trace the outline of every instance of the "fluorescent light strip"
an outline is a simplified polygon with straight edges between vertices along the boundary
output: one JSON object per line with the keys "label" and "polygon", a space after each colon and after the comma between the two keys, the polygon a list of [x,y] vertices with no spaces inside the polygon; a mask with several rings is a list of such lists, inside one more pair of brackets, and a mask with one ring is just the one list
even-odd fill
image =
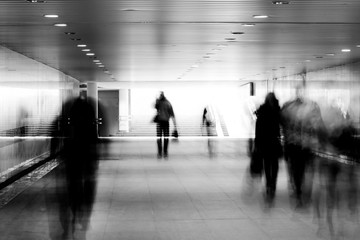
{"label": "fluorescent light strip", "polygon": [[262,19],[268,18],[268,16],[266,15],[253,15],[253,18]]}
{"label": "fluorescent light strip", "polygon": [[65,27],[68,25],[64,23],[57,23],[55,24],[54,25],[54,26],[59,27]]}
{"label": "fluorescent light strip", "polygon": [[45,18],[58,18],[59,16],[55,14],[47,14],[43,15]]}
{"label": "fluorescent light strip", "polygon": [[77,47],[81,48],[86,47],[88,46],[84,44],[78,44]]}

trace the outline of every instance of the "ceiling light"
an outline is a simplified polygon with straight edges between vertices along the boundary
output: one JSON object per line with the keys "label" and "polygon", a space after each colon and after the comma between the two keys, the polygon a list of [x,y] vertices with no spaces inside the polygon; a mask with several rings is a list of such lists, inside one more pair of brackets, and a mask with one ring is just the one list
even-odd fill
{"label": "ceiling light", "polygon": [[289,4],[289,2],[287,1],[273,1],[272,3],[276,5],[282,5]]}
{"label": "ceiling light", "polygon": [[44,3],[47,1],[43,0],[26,0],[26,2],[33,3]]}
{"label": "ceiling light", "polygon": [[58,18],[59,16],[55,14],[47,14],[43,15],[45,18]]}
{"label": "ceiling light", "polygon": [[99,68],[104,68],[104,65],[98,65]]}
{"label": "ceiling light", "polygon": [[198,68],[200,66],[196,64],[195,64],[190,67],[194,68]]}
{"label": "ceiling light", "polygon": [[253,18],[261,19],[268,18],[268,16],[266,15],[253,15]]}
{"label": "ceiling light", "polygon": [[64,23],[57,23],[55,24],[54,25],[54,26],[59,27],[65,27],[68,25]]}
{"label": "ceiling light", "polygon": [[100,60],[93,60],[93,62],[100,62]]}
{"label": "ceiling light", "polygon": [[83,49],[80,51],[87,52],[92,51],[89,49]]}
{"label": "ceiling light", "polygon": [[71,38],[71,40],[76,41],[81,41],[81,38]]}
{"label": "ceiling light", "polygon": [[83,44],[78,44],[77,47],[84,48],[82,47],[87,47],[87,45]]}
{"label": "ceiling light", "polygon": [[74,35],[76,33],[74,32],[63,32],[67,35]]}
{"label": "ceiling light", "polygon": [[103,64],[101,62],[97,62],[94,64],[101,65]]}
{"label": "ceiling light", "polygon": [[356,45],[356,47],[360,48],[360,45]]}
{"label": "ceiling light", "polygon": [[305,62],[311,62],[311,60],[305,60]]}
{"label": "ceiling light", "polygon": [[333,53],[328,53],[324,55],[328,56],[335,56],[335,54]]}
{"label": "ceiling light", "polygon": [[340,51],[345,52],[351,52],[351,49],[343,49]]}
{"label": "ceiling light", "polygon": [[96,54],[94,53],[86,53],[87,56],[94,56]]}
{"label": "ceiling light", "polygon": [[255,24],[249,23],[245,23],[241,25],[245,27],[250,27],[255,26]]}

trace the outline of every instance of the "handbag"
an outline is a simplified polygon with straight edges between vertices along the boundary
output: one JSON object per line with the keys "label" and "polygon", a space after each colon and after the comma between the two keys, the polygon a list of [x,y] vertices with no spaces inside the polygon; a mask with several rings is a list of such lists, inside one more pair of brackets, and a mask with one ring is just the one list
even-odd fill
{"label": "handbag", "polygon": [[176,138],[177,139],[179,135],[177,129],[174,129],[172,133],[172,137]]}
{"label": "handbag", "polygon": [[157,123],[159,122],[159,115],[157,114],[153,117],[152,122]]}
{"label": "handbag", "polygon": [[251,154],[250,161],[250,173],[252,177],[259,176],[261,176],[263,171],[264,166],[263,165],[263,158],[261,153],[257,147],[255,146]]}

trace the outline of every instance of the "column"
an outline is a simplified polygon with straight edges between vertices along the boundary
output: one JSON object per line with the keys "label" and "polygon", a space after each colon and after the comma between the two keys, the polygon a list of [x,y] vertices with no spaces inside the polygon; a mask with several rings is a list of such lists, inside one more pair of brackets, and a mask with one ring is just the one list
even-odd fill
{"label": "column", "polygon": [[130,89],[120,89],[119,92],[119,130],[122,131],[129,132],[130,124]]}
{"label": "column", "polygon": [[[90,103],[95,105],[92,107],[94,108],[95,112],[95,118],[98,119],[98,94],[97,83],[95,82],[88,82],[87,85],[87,96],[89,100],[91,98],[92,102],[91,100]],[[98,131],[98,124],[97,126],[97,133]]]}

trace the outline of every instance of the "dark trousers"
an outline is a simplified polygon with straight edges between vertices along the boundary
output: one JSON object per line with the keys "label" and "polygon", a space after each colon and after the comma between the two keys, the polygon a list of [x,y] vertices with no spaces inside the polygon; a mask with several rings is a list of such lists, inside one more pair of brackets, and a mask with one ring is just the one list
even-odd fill
{"label": "dark trousers", "polygon": [[270,199],[274,198],[276,189],[277,178],[278,174],[279,165],[278,161],[278,157],[269,155],[268,156],[264,156],[264,169],[266,180],[266,190],[267,194]]}
{"label": "dark trousers", "polygon": [[[287,156],[289,167],[290,172],[290,176],[292,179],[297,200],[302,202],[304,200],[306,201],[310,200],[311,190],[311,185],[304,187],[304,180],[306,170],[311,171],[313,156],[309,149],[305,149],[298,145],[289,144],[287,147]],[[312,181],[309,178],[308,181]]]}
{"label": "dark trousers", "polygon": [[[168,154],[169,131],[169,122],[167,121],[161,121],[157,123],[157,139],[158,155],[162,155],[162,150],[165,156],[166,155]],[[164,146],[162,149],[162,136],[164,139]]]}

